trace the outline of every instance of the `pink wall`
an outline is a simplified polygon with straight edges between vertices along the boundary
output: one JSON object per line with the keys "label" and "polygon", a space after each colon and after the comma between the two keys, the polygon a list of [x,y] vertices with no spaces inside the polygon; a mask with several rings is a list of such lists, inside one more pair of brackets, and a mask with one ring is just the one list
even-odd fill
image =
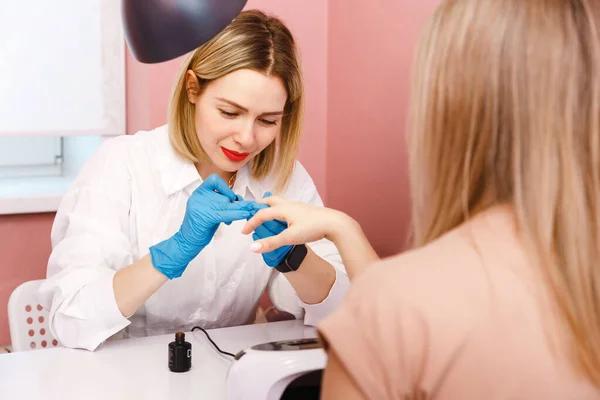
{"label": "pink wall", "polygon": [[0,216],[0,324],[0,346],[10,342],[7,314],[7,303],[11,292],[20,284],[26,281],[44,278],[46,262],[50,253],[50,232],[54,214],[34,214],[30,215],[16,215]]}
{"label": "pink wall", "polygon": [[359,221],[380,256],[395,254],[405,247],[410,215],[405,139],[405,120],[413,49],[418,33],[437,0],[402,1],[392,0],[365,1],[361,0],[329,1],[328,62],[328,106],[326,181],[328,206],[347,212]]}

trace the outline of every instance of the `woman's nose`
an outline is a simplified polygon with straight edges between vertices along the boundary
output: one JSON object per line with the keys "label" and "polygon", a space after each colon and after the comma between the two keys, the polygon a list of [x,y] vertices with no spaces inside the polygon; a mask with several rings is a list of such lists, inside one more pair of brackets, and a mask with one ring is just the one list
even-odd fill
{"label": "woman's nose", "polygon": [[255,140],[254,129],[254,123],[245,122],[242,127],[241,125],[233,138],[239,145],[245,149],[249,149],[253,145]]}

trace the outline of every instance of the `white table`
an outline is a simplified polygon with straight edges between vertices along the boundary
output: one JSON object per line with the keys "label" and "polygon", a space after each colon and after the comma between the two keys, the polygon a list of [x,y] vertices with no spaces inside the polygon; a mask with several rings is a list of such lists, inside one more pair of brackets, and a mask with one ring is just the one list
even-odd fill
{"label": "white table", "polygon": [[[168,343],[174,340],[174,335],[167,335],[107,342],[94,352],[61,348],[45,349],[0,355],[0,399],[13,400],[19,399],[36,400],[141,399],[145,400],[224,399],[226,375],[232,359],[217,352],[200,330],[186,333],[186,340],[192,344],[192,369],[184,373],[173,373],[168,368]],[[313,327],[304,326],[302,321],[295,320],[210,330],[209,334],[221,349],[235,354],[239,351],[256,344],[273,341],[315,337],[316,333]]]}

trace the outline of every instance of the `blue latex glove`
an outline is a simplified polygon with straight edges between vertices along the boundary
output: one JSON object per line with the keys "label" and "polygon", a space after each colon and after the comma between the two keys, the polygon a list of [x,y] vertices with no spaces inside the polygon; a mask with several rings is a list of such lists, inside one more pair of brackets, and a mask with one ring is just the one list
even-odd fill
{"label": "blue latex glove", "polygon": [[[277,235],[283,231],[288,227],[287,223],[277,220],[273,220],[271,221],[267,221],[256,228],[252,236],[255,241],[258,240]],[[262,256],[266,264],[271,267],[276,267],[291,250],[294,246],[286,245],[267,253],[263,253]],[[270,207],[267,205],[257,203],[255,212],[261,209]],[[263,197],[270,197],[272,194],[268,191]]]}
{"label": "blue latex glove", "polygon": [[256,212],[256,203],[252,201],[244,201],[230,189],[225,181],[217,175],[212,174],[192,193],[187,202],[185,216],[178,232],[168,239],[149,248],[154,267],[170,279],[180,277],[190,262],[209,244],[220,224],[224,223],[228,225],[237,220],[248,219]]}

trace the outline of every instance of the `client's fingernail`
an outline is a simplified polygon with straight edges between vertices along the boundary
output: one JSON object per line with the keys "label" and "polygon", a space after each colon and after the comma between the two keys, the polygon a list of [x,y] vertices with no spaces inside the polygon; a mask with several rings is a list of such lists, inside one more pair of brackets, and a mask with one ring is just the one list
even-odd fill
{"label": "client's fingernail", "polygon": [[250,244],[250,250],[254,252],[259,252],[262,248],[262,244],[257,242]]}

